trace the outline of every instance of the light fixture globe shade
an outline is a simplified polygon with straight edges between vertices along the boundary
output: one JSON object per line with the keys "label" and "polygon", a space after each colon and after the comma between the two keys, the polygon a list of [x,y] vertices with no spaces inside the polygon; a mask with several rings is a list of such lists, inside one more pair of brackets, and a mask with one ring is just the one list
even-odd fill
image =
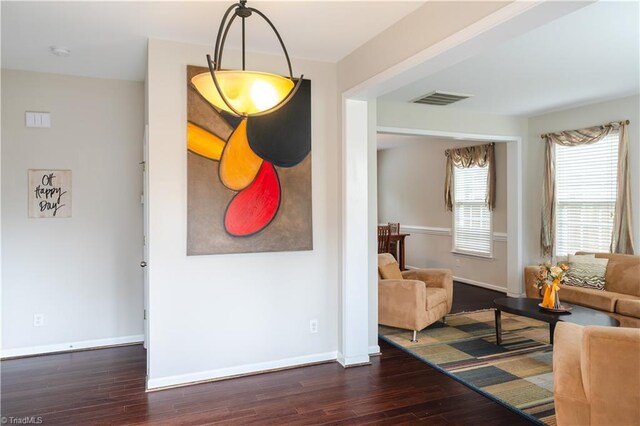
{"label": "light fixture globe shade", "polygon": [[[235,110],[246,116],[263,112],[275,107],[290,93],[294,86],[294,82],[288,78],[273,74],[253,71],[227,70],[214,71],[219,85],[227,100]],[[232,114],[237,115],[223,100],[214,83],[210,73],[206,72],[193,77],[191,81],[200,94],[209,102],[215,106]]]}

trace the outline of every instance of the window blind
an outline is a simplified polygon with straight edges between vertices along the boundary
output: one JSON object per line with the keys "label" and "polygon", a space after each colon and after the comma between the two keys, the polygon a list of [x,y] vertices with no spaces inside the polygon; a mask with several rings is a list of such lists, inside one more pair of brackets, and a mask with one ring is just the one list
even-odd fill
{"label": "window blind", "polygon": [[488,167],[459,168],[455,166],[453,175],[454,185],[454,203],[453,208],[454,223],[453,250],[457,252],[486,257],[492,257],[492,213],[485,204],[487,187]]}
{"label": "window blind", "polygon": [[617,188],[617,171],[619,132],[615,131],[595,144],[570,147],[555,145],[556,223],[556,245],[555,252],[557,256],[564,256],[578,251],[609,252],[611,240]]}

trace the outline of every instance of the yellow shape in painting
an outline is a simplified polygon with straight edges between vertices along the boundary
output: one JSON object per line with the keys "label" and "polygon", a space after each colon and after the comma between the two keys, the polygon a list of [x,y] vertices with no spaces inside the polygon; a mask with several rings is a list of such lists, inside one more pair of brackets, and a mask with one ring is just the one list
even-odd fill
{"label": "yellow shape in painting", "polygon": [[245,117],[240,123],[234,131],[228,141],[222,154],[220,165],[219,174],[221,182],[228,188],[237,191],[244,189],[253,181],[259,170],[263,160],[255,154],[249,145],[246,132],[247,120]]}
{"label": "yellow shape in painting", "polygon": [[187,124],[187,149],[208,159],[219,161],[222,155],[224,149],[225,143],[223,140],[206,130],[189,122]]}

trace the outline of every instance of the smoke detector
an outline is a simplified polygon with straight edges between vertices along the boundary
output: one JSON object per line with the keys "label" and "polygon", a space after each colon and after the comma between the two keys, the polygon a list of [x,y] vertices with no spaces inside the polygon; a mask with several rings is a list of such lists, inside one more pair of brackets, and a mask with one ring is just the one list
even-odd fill
{"label": "smoke detector", "polygon": [[65,57],[69,56],[71,52],[70,50],[65,48],[54,46],[50,46],[50,52],[56,56]]}
{"label": "smoke detector", "polygon": [[441,106],[445,106],[471,97],[473,95],[469,95],[454,93],[438,91],[434,91],[417,99],[413,100],[414,103],[425,104],[430,105]]}

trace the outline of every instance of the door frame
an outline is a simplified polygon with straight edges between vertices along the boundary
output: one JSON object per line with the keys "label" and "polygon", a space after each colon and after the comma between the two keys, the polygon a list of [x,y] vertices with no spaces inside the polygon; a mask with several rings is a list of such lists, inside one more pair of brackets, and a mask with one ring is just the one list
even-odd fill
{"label": "door frame", "polygon": [[523,147],[522,136],[513,136],[482,134],[475,134],[459,132],[379,126],[376,130],[380,133],[416,136],[426,136],[456,139],[471,139],[475,141],[507,143],[507,286],[506,290],[509,297],[520,297],[524,296],[522,287],[524,262],[523,255],[523,234],[522,230],[523,212],[523,180],[522,155]]}
{"label": "door frame", "polygon": [[[148,219],[149,215],[148,208],[148,157],[148,124],[146,124],[144,129],[143,148],[143,160],[142,165],[143,177],[142,198],[143,212],[142,210],[143,222],[143,241],[142,262],[148,262],[148,249],[149,245],[148,236]],[[149,352],[148,348],[149,338],[149,305],[148,301],[149,291],[148,267],[142,267],[143,275],[143,312],[144,348],[147,349],[147,373],[149,364]]]}

